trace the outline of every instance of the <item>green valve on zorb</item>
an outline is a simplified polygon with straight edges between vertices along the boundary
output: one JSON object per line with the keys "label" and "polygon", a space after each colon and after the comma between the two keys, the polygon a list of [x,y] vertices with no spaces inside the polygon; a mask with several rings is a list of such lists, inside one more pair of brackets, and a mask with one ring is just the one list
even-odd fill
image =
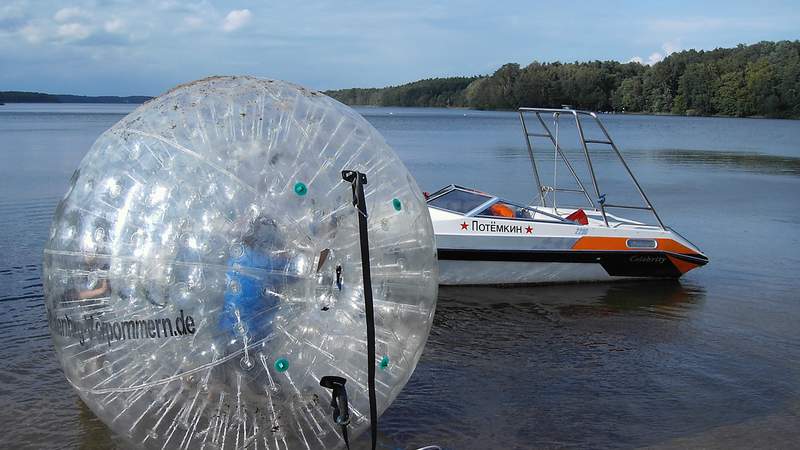
{"label": "green valve on zorb", "polygon": [[381,370],[385,370],[388,367],[389,363],[389,357],[387,356],[383,356],[379,363],[379,367]]}
{"label": "green valve on zorb", "polygon": [[289,369],[289,364],[288,360],[284,358],[277,359],[274,365],[275,369],[279,372],[284,372]]}
{"label": "green valve on zorb", "polygon": [[392,201],[392,204],[394,208],[396,211],[400,211],[402,209],[402,205],[400,200],[398,198],[394,198]]}
{"label": "green valve on zorb", "polygon": [[301,182],[297,182],[294,186],[294,191],[297,195],[302,196],[306,195],[307,191],[308,190],[306,185],[305,184]]}

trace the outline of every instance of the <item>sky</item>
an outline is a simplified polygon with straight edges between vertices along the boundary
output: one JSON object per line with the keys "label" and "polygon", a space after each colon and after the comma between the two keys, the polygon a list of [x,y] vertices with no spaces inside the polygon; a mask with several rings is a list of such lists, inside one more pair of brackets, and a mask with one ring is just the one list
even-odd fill
{"label": "sky", "polygon": [[423,78],[491,73],[505,63],[602,60],[635,61],[651,65],[673,52],[685,49],[711,49],[768,40],[800,39],[800,2],[763,1],[753,2],[715,1],[492,1],[380,0],[292,1],[270,0],[249,1],[63,0],[0,0],[0,90],[22,90],[66,94],[103,95],[157,95],[178,84],[211,75],[248,75],[287,80],[315,89],[396,85]]}

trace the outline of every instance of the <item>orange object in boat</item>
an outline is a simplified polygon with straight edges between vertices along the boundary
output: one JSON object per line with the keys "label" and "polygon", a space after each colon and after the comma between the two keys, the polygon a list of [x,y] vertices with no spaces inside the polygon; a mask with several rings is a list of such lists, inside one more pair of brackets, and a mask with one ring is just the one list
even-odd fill
{"label": "orange object in boat", "polygon": [[586,214],[583,209],[579,209],[566,217],[566,219],[577,223],[581,225],[588,225],[588,218]]}
{"label": "orange object in boat", "polygon": [[507,217],[511,218],[515,217],[514,212],[510,207],[504,204],[500,203],[496,203],[489,208],[491,215],[503,217]]}

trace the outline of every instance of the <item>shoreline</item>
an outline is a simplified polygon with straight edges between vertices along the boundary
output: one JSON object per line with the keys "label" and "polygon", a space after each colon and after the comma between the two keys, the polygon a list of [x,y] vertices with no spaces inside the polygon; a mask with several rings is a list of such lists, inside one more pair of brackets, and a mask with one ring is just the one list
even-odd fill
{"label": "shoreline", "polygon": [[[608,115],[660,116],[673,117],[698,118],[717,118],[740,119],[775,120],[789,120],[800,121],[800,117],[737,116],[721,115],[694,115],[678,114],[667,112],[626,112],[604,111],[594,111],[599,114]],[[410,106],[390,105],[348,104],[347,106],[354,108],[398,108],[437,109],[473,111],[498,112],[516,112],[516,109],[478,109],[461,106]],[[0,102],[0,106],[21,105],[140,105],[144,103],[132,102]]]}
{"label": "shoreline", "polygon": [[[606,115],[624,115],[647,116],[661,116],[691,118],[718,118],[741,119],[791,120],[800,121],[800,117],[779,117],[757,116],[743,116],[717,115],[692,115],[678,114],[666,112],[625,112],[603,111],[595,111],[596,113]],[[391,105],[349,104],[347,106],[354,108],[405,108],[428,109],[464,110],[471,111],[502,112],[517,112],[517,109],[480,109],[458,106],[407,106]]]}

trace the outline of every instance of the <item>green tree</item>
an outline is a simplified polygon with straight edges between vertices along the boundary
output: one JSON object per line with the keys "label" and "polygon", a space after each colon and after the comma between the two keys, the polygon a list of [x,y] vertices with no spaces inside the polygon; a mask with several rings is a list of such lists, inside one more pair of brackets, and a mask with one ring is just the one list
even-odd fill
{"label": "green tree", "polygon": [[722,74],[713,92],[711,101],[716,112],[720,114],[732,116],[745,116],[753,114],[748,107],[750,104],[746,87],[743,71],[735,71]]}
{"label": "green tree", "polygon": [[672,112],[679,114],[706,115],[715,113],[712,98],[716,81],[715,71],[712,64],[698,62],[690,64],[687,66],[679,81],[678,94],[674,101]]}
{"label": "green tree", "polygon": [[480,109],[512,109],[521,106],[558,107],[565,103],[582,109],[661,113],[745,116],[760,115],[774,117],[800,117],[800,41],[779,41],[702,51],[691,50],[674,53],[653,66],[611,61],[532,63],[523,68],[516,64],[506,64],[489,76],[437,78],[377,89],[348,89],[327,92],[345,103],[374,105],[468,107]]}
{"label": "green tree", "polygon": [[618,111],[635,112],[640,112],[645,110],[642,79],[638,76],[622,80],[618,88],[614,92],[612,100],[613,109]]}

